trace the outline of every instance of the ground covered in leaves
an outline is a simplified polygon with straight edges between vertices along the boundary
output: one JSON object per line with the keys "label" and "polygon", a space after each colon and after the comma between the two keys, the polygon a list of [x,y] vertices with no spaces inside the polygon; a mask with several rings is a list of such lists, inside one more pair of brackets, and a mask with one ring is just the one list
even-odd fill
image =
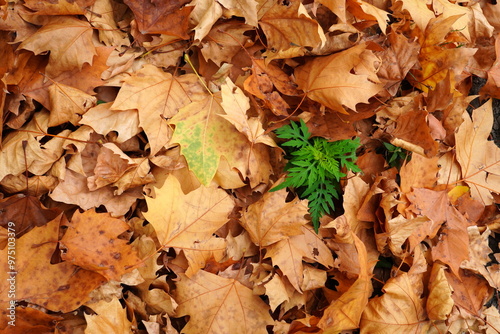
{"label": "ground covered in leaves", "polygon": [[[489,135],[494,123],[491,98],[500,98],[500,5],[490,1],[406,0],[186,0],[164,1],[142,0],[0,1],[0,109],[2,113],[0,160],[0,329],[12,333],[284,333],[497,333],[500,329],[497,290],[500,286],[499,213],[500,151]],[[295,189],[269,190],[284,181],[285,155],[273,130],[302,119],[313,135],[332,141],[360,138],[356,162],[362,172],[350,172],[340,181],[340,195],[329,215],[321,216],[318,234],[313,229],[306,199],[299,198]],[[474,78],[483,80],[479,101],[470,92]]]}

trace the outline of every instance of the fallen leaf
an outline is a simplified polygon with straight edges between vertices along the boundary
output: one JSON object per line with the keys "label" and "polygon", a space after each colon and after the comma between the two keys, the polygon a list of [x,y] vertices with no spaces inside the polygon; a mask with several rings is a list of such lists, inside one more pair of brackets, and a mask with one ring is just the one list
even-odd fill
{"label": "fallen leaf", "polygon": [[303,273],[304,271],[304,266],[302,262],[304,258],[310,260],[320,263],[326,267],[333,267],[333,258],[328,248],[312,229],[304,227],[301,228],[302,234],[292,236],[267,246],[266,258],[271,258],[274,265],[279,267],[287,277],[290,282],[297,291],[302,292],[301,286],[303,285],[304,279]]}
{"label": "fallen leaf", "polygon": [[364,311],[360,322],[361,333],[388,333],[386,332],[426,333],[432,324],[427,319],[427,315],[425,309],[425,301],[417,292],[411,277],[406,272],[400,275],[390,279],[385,284],[383,290],[385,292],[382,296],[373,298],[369,301],[368,305]]}
{"label": "fallen leaf", "polygon": [[94,315],[84,314],[87,324],[85,332],[89,334],[94,333],[130,333],[132,330],[132,323],[127,318],[126,309],[123,309],[118,299],[115,297],[109,302],[102,300],[94,304],[87,305],[97,314]]}
{"label": "fallen leaf", "polygon": [[160,243],[163,247],[192,248],[195,243],[206,240],[217,230],[228,221],[228,217],[233,208],[234,204],[232,200],[226,192],[220,189],[213,187],[206,187],[202,186],[186,195],[182,191],[179,182],[175,177],[169,176],[161,188],[155,190],[156,198],[145,198],[148,205],[148,211],[144,213],[145,218],[154,226]]}
{"label": "fallen leaf", "polygon": [[130,228],[125,222],[119,219],[113,218],[107,213],[97,213],[93,210],[88,210],[81,214],[77,209],[70,223],[66,224],[68,229],[60,242],[65,251],[62,255],[63,260],[70,262],[80,267],[88,270],[95,271],[110,280],[114,280],[119,281],[122,275],[133,270],[135,266],[139,264],[140,260],[129,244],[127,240],[118,238],[122,234]]}
{"label": "fallen leaf", "polygon": [[308,221],[304,216],[308,213],[305,201],[297,198],[290,202],[286,203],[287,194],[287,190],[283,189],[275,192],[268,192],[257,202],[251,205],[242,212],[241,222],[242,226],[246,229],[254,243],[260,246],[268,246],[283,239],[287,239],[292,236],[303,234],[302,228]]}
{"label": "fallen leaf", "polygon": [[187,325],[183,328],[182,332],[187,333],[244,333],[267,334],[266,325],[272,325],[273,321],[269,313],[269,307],[249,289],[233,279],[229,279],[214,275],[200,270],[195,276],[189,278],[181,274],[174,297],[179,304],[176,312],[177,316],[189,315],[190,319]]}
{"label": "fallen leaf", "polygon": [[85,63],[92,64],[92,60],[97,53],[92,41],[92,36],[93,32],[91,26],[86,22],[75,17],[67,16],[58,16],[54,17],[49,17],[46,23],[34,34],[23,41],[19,47],[25,49],[33,51],[36,55],[50,50],[49,64],[48,62],[45,73],[50,77],[54,78],[66,71],[70,71],[76,69],[81,70]]}
{"label": "fallen leaf", "polygon": [[86,12],[86,8],[90,7],[96,0],[79,0],[73,1],[69,0],[60,0],[52,2],[42,2],[34,0],[27,0],[24,5],[36,13],[36,15],[84,15]]}
{"label": "fallen leaf", "polygon": [[[371,54],[371,51],[366,50],[366,45],[361,44],[346,50],[329,56],[313,59],[295,70],[296,82],[299,88],[305,91],[308,97],[336,111],[343,113],[347,113],[343,106],[356,110],[357,103],[367,103],[370,98],[379,92],[382,87],[381,84],[375,83],[368,81],[368,75],[364,74],[360,75],[351,73],[355,67],[360,65],[363,61],[362,56],[363,53]],[[374,64],[369,64],[373,73],[375,73],[375,69]]]}
{"label": "fallen leaf", "polygon": [[289,50],[294,48],[298,50],[308,46],[311,47],[316,47],[325,40],[324,34],[317,22],[310,18],[300,2],[295,1],[288,3],[275,3],[264,15],[259,22],[260,26],[267,38],[268,44],[268,56],[274,58],[280,55],[280,52]]}
{"label": "fallen leaf", "polygon": [[448,316],[451,312],[454,305],[454,302],[451,296],[452,296],[453,291],[450,286],[444,272],[444,267],[435,261],[430,274],[429,283],[429,293],[426,305],[426,310],[430,320],[436,321],[437,320],[446,320]]}
{"label": "fallen leaf", "polygon": [[[82,269],[67,262],[51,264],[51,258],[56,250],[59,233],[59,226],[64,217],[60,215],[42,227],[36,227],[16,241],[15,275],[11,273],[7,261],[3,262],[0,287],[0,302],[3,306],[9,303],[8,295],[9,285],[7,278],[15,277],[16,287],[16,301],[24,300],[56,312],[69,312],[75,310],[90,298],[89,293],[105,281],[103,276],[94,272]],[[8,246],[1,251],[3,258],[7,259]],[[39,273],[36,277],[32,273]]]}
{"label": "fallen leaf", "polygon": [[363,243],[355,234],[351,232],[357,252],[358,260],[360,267],[359,275],[355,282],[339,298],[334,301],[326,308],[322,318],[317,325],[327,333],[332,333],[359,328],[361,317],[368,303],[368,299],[371,295],[372,287],[370,281],[371,279],[369,271],[368,259],[366,249]]}
{"label": "fallen leaf", "polygon": [[164,34],[177,37],[184,39],[188,39],[188,22],[189,16],[194,7],[190,6],[185,6],[190,0],[178,0],[166,2],[160,2],[152,0],[142,0],[138,1],[126,0],[124,2],[133,12],[138,25],[139,29],[142,34]]}
{"label": "fallen leaf", "polygon": [[467,112],[462,113],[464,121],[455,134],[457,151],[457,160],[461,167],[463,179],[470,187],[472,198],[482,202],[485,206],[494,203],[494,199],[492,193],[500,194],[500,150],[492,141],[488,141],[493,121],[492,104],[491,99],[480,107],[475,110],[471,119]]}

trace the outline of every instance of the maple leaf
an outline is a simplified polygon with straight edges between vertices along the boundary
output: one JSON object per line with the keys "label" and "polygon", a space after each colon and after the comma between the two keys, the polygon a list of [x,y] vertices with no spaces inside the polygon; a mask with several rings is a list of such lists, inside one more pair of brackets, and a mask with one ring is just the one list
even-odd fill
{"label": "maple leaf", "polygon": [[302,234],[293,236],[289,238],[281,240],[273,244],[266,247],[267,251],[266,258],[272,258],[273,265],[277,265],[287,277],[290,282],[297,291],[302,292],[302,288],[304,280],[304,266],[302,262],[303,258],[315,261],[322,264],[326,267],[333,267],[333,258],[330,251],[323,242],[311,228],[301,227]]}
{"label": "maple leaf", "polygon": [[189,15],[194,8],[191,6],[184,6],[190,0],[178,0],[165,2],[152,0],[142,0],[138,1],[126,0],[124,2],[133,12],[139,28],[142,34],[164,34],[178,37],[184,39],[188,39],[188,22]]}
{"label": "maple leaf", "polygon": [[360,265],[359,275],[355,282],[336,300],[331,303],[325,311],[321,319],[317,326],[323,329],[328,333],[354,329],[358,328],[362,314],[368,302],[372,289],[370,282],[370,277],[367,252],[364,243],[352,232],[350,232],[357,250],[358,262]]}
{"label": "maple leaf", "polygon": [[171,136],[171,130],[165,118],[170,118],[176,114],[178,110],[194,100],[199,100],[203,88],[199,84],[195,75],[187,75],[175,78],[169,73],[164,72],[155,66],[151,65],[146,65],[141,69],[133,73],[130,77],[124,80],[124,83],[111,107],[112,110],[122,110],[137,109],[139,117],[139,125],[143,128],[147,135],[151,146],[151,155],[155,155],[161,148],[167,144]]}
{"label": "maple leaf", "polygon": [[274,141],[270,136],[266,134],[259,119],[255,117],[247,117],[247,110],[251,108],[248,99],[240,88],[234,85],[228,77],[226,80],[226,84],[221,87],[222,104],[221,104],[226,114],[227,115],[220,115],[236,127],[237,130],[245,135],[252,144],[262,143],[274,147],[278,147]]}
{"label": "maple leaf", "polygon": [[217,276],[204,271],[200,271],[190,279],[181,273],[180,280],[177,284],[174,297],[178,304],[176,311],[177,316],[190,315],[189,323],[183,328],[182,333],[224,333],[267,334],[266,326],[271,325],[273,321],[269,314],[269,306],[265,303],[249,289],[236,280]]}
{"label": "maple leaf", "polygon": [[457,160],[461,166],[463,180],[470,185],[472,198],[480,201],[486,205],[494,204],[494,199],[492,193],[500,193],[500,150],[493,142],[488,140],[493,122],[492,101],[490,100],[474,111],[471,119],[467,112],[463,112],[463,121],[455,135],[456,140]]}
{"label": "maple leaf", "polygon": [[421,298],[416,291],[415,280],[419,280],[419,278],[411,277],[406,272],[396,277],[389,279],[384,286],[383,291],[385,292],[382,296],[371,299],[363,313],[361,320],[361,333],[384,333],[391,332],[424,333],[430,328],[430,322],[427,321],[427,316],[424,305],[425,300]]}
{"label": "maple leaf", "polygon": [[260,246],[267,246],[291,236],[303,234],[301,227],[309,221],[304,217],[308,212],[306,201],[297,199],[286,203],[287,191],[283,189],[278,191],[266,193],[258,202],[252,204],[242,212],[241,222],[242,226],[246,229],[254,243]]}
{"label": "maple leaf", "polygon": [[35,15],[82,15],[87,12],[86,8],[90,7],[96,0],[78,0],[74,1],[70,0],[62,0],[47,2],[43,2],[36,0],[28,0],[23,4],[37,14]]}
{"label": "maple leaf", "polygon": [[115,139],[117,143],[122,143],[140,133],[138,112],[135,110],[131,110],[117,111],[111,110],[112,103],[102,103],[88,110],[82,117],[79,122],[79,124],[85,124],[93,128],[98,133],[105,136],[112,131],[116,131],[119,135]]}
{"label": "maple leaf", "polygon": [[56,77],[65,71],[69,71],[75,69],[81,70],[84,63],[92,64],[93,57],[97,54],[94,46],[92,42],[92,29],[88,22],[69,16],[59,16],[57,17],[50,17],[44,25],[34,34],[23,41],[19,48],[30,50],[37,54],[50,51],[49,63],[46,68],[46,74],[51,77]]}
{"label": "maple leaf", "polygon": [[429,281],[429,293],[426,305],[426,310],[430,320],[446,320],[454,305],[452,297],[452,291],[445,274],[444,267],[435,261],[432,267],[431,274]]}
{"label": "maple leaf", "polygon": [[[316,21],[310,18],[301,2],[297,1],[287,3],[277,3],[266,12],[259,22],[259,24],[266,36],[268,44],[268,51],[264,54],[271,58],[279,57],[283,52],[291,49],[302,56],[304,47],[315,47],[326,40],[323,31]],[[286,58],[292,56],[290,53]]]}
{"label": "maple leaf", "polygon": [[130,207],[138,198],[142,198],[142,188],[137,187],[127,190],[117,197],[115,190],[110,185],[93,191],[89,190],[88,185],[88,178],[70,169],[66,169],[64,180],[59,183],[49,196],[56,201],[71,204],[75,204],[86,210],[104,205],[113,216],[120,216],[126,214]]}
{"label": "maple leaf", "polygon": [[[105,281],[102,275],[82,269],[67,262],[51,264],[51,259],[56,249],[59,233],[59,226],[64,217],[60,215],[42,227],[36,227],[16,241],[16,251],[15,268],[17,272],[15,276],[16,286],[16,301],[26,300],[31,303],[36,304],[53,311],[69,312],[76,309],[90,298],[89,293]],[[0,288],[0,304],[4,305],[9,302],[8,295],[9,283],[6,279],[11,277],[7,261],[3,261]],[[1,251],[2,256],[7,259],[8,246]],[[37,276],[32,275],[36,272]]]}
{"label": "maple leaf", "polygon": [[376,20],[382,32],[385,33],[387,28],[388,17],[389,13],[369,3],[365,2],[361,0],[348,0],[347,3],[348,7],[348,11],[352,13],[357,19],[372,20]]}
{"label": "maple leaf", "polygon": [[58,208],[47,209],[35,196],[26,196],[19,194],[0,200],[0,211],[3,213],[0,216],[0,226],[7,229],[10,222],[16,223],[14,227],[11,226],[10,231],[14,230],[18,238],[36,226],[42,226],[56,218],[61,212]]}
{"label": "maple leaf", "polygon": [[87,306],[91,308],[96,314],[94,315],[84,314],[87,325],[85,329],[85,334],[98,333],[128,333],[132,331],[132,323],[127,318],[127,313],[126,309],[123,309],[117,297],[115,297],[109,302],[102,300],[94,304],[88,304]]}
{"label": "maple leaf", "polygon": [[221,155],[225,158],[231,168],[235,168],[240,171],[244,178],[249,177],[252,185],[267,181],[272,169],[267,161],[268,153],[262,145],[249,146],[247,138],[241,133],[227,120],[222,117],[225,113],[221,105],[220,95],[211,95],[207,94],[203,100],[193,102],[180,110],[169,122],[176,125],[171,143],[180,143],[182,153],[185,157],[191,170],[203,185],[207,185],[211,182],[219,166]]}
{"label": "maple leaf", "polygon": [[115,18],[115,3],[110,0],[98,0],[90,6],[90,10],[86,11],[83,13],[93,27],[97,28],[99,36],[99,40],[106,46],[115,46],[130,45],[130,42],[128,38],[128,34],[124,31],[120,30]]}
{"label": "maple leaf", "polygon": [[447,223],[443,228],[437,244],[432,249],[433,258],[441,260],[444,263],[448,264],[453,272],[458,275],[458,271],[461,263],[468,258],[468,237],[467,230],[468,224],[464,216],[456,209],[451,205],[446,191],[435,191],[419,188],[415,188],[412,193],[407,194],[408,199],[413,203],[409,209],[416,213],[427,216],[431,221],[423,224],[419,229],[415,231],[415,235],[420,235],[419,240],[427,235],[434,238],[443,223]]}
{"label": "maple leaf", "polygon": [[[26,132],[22,131],[12,132],[3,138],[2,145],[0,149],[0,181],[7,175],[10,174],[17,176],[26,170],[36,175],[43,175],[51,168],[52,164],[60,158],[63,152],[62,144],[65,139],[56,137],[51,139],[42,145],[40,142],[42,135],[35,136],[31,131],[40,134],[40,129],[44,130],[48,128],[48,124],[49,116],[48,112],[39,112],[34,117],[27,125],[23,126],[20,130],[26,130]],[[63,136],[69,133],[63,130],[59,135]]]}
{"label": "maple leaf", "polygon": [[[367,63],[363,74],[356,73],[355,68],[363,63],[363,54],[371,55],[372,51],[366,50],[366,45],[361,44],[347,50],[328,56],[314,59],[299,67],[295,70],[296,82],[300,89],[306,92],[308,97],[336,111],[343,113],[347,113],[343,106],[356,110],[356,104],[361,103],[368,103],[368,99],[378,93],[382,87],[379,83],[372,82],[368,80],[369,76],[366,72],[375,75],[376,72],[375,63]],[[350,72],[354,70],[356,74]]]}
{"label": "maple leaf", "polygon": [[206,240],[217,230],[227,222],[229,213],[233,210],[234,203],[227,193],[220,189],[213,187],[207,187],[201,186],[188,194],[183,194],[178,180],[173,176],[168,176],[161,188],[155,189],[156,197],[152,198],[145,197],[148,205],[148,211],[144,212],[144,216],[155,228],[160,243],[163,247],[192,248],[194,243]]}
{"label": "maple leaf", "polygon": [[90,210],[80,213],[77,209],[70,223],[66,224],[68,229],[60,242],[65,250],[62,255],[63,260],[68,261],[84,269],[95,271],[107,278],[119,281],[121,276],[130,271],[141,261],[126,240],[117,237],[129,229],[128,225],[120,219],[113,218],[107,213],[98,214],[94,210]]}
{"label": "maple leaf", "polygon": [[77,124],[83,114],[85,114],[87,110],[95,105],[98,99],[80,90],[60,83],[52,84],[48,89],[51,108],[50,116],[48,126],[51,127],[59,125],[70,121],[73,125]]}

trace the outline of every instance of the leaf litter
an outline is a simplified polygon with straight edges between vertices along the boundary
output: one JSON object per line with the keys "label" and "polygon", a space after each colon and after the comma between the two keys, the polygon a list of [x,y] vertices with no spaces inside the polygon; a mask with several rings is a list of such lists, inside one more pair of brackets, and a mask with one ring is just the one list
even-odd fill
{"label": "leaf litter", "polygon": [[[253,1],[137,1],[89,0],[40,2],[29,0],[0,3],[0,103],[2,114],[0,154],[0,330],[8,332],[85,333],[347,333],[499,333],[498,301],[500,254],[499,241],[500,150],[491,139],[499,98],[499,5],[486,2],[405,1]],[[294,187],[270,191],[286,179],[284,141],[274,131],[292,122],[304,124],[311,135],[328,141],[359,140],[356,163],[359,169],[343,170],[330,213],[315,218],[320,228],[314,231],[308,203]],[[482,105],[468,113],[472,78],[486,81],[479,93]]]}

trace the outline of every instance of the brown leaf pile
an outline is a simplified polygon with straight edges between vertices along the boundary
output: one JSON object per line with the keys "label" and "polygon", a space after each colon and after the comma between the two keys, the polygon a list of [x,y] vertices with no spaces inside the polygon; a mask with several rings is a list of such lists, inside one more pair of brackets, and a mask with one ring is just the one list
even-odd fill
{"label": "brown leaf pile", "polygon": [[[497,291],[500,287],[500,214],[500,150],[489,138],[494,119],[491,98],[500,98],[500,5],[490,1],[410,0],[174,0],[102,0],[0,1],[0,263],[0,331],[10,333],[348,333],[496,333],[500,331]],[[292,190],[268,191],[283,178],[286,161],[272,130],[302,118],[313,134],[331,141],[361,137],[357,163],[364,172],[346,177],[334,214],[322,218],[318,235],[311,227],[307,201],[299,199]],[[468,113],[472,78],[484,79],[480,107]],[[384,142],[412,153],[395,168]]]}

